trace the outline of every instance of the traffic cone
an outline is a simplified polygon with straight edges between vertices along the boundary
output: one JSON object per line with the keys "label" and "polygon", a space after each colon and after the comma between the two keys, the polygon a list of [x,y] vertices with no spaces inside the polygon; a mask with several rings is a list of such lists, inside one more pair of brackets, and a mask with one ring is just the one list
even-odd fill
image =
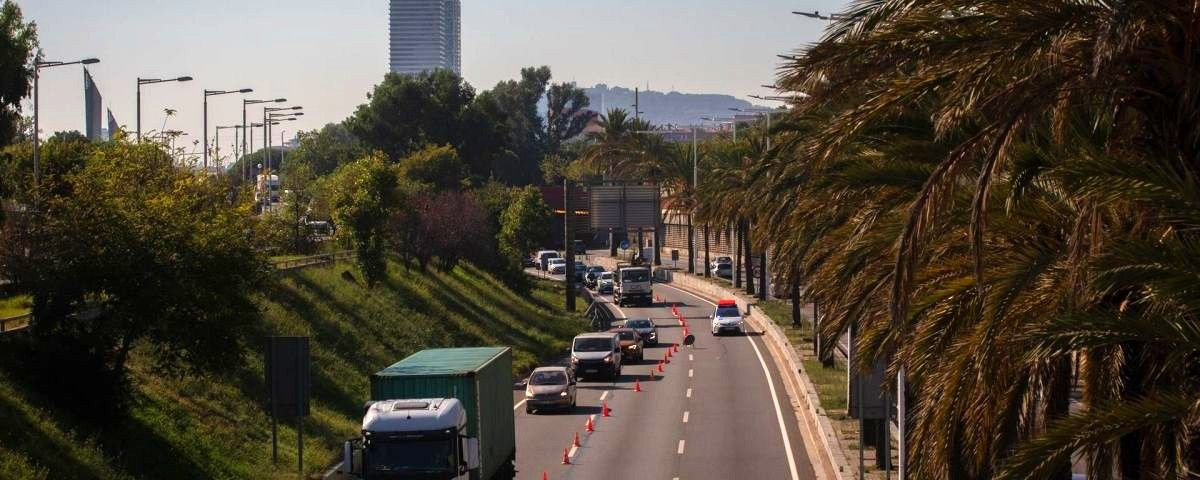
{"label": "traffic cone", "polygon": [[591,416],[589,416],[586,422],[585,427],[588,434],[593,433],[595,430],[593,421]]}
{"label": "traffic cone", "polygon": [[652,379],[656,378],[655,371],[656,370],[652,367],[650,370],[650,378]]}
{"label": "traffic cone", "polygon": [[569,449],[570,448],[564,448],[564,450],[562,460],[562,465],[570,465],[571,463],[568,455]]}
{"label": "traffic cone", "polygon": [[664,356],[663,363],[668,364],[670,363],[670,355],[668,350],[668,354],[667,354]]}
{"label": "traffic cone", "polygon": [[573,444],[574,447],[581,447],[580,438],[578,432],[576,432],[574,437]]}
{"label": "traffic cone", "polygon": [[602,401],[602,416],[605,417],[610,417],[610,410],[607,406],[607,405],[606,401]]}
{"label": "traffic cone", "polygon": [[543,471],[542,480],[549,480],[548,474],[545,470]]}
{"label": "traffic cone", "polygon": [[635,378],[634,392],[641,392],[642,390],[641,386],[640,385],[640,380],[636,379]]}
{"label": "traffic cone", "polygon": [[672,346],[674,353],[678,353],[678,344],[676,344]]}
{"label": "traffic cone", "polygon": [[663,365],[662,361],[660,361],[657,366],[657,370],[660,374],[661,373],[665,370],[663,370]]}

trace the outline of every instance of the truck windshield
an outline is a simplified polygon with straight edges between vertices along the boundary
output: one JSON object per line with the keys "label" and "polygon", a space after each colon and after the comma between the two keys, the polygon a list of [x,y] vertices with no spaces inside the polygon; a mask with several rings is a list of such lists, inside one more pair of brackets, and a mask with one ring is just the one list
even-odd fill
{"label": "truck windshield", "polygon": [[718,307],[716,311],[716,317],[736,317],[740,315],[738,308],[735,306],[725,306],[723,307]]}
{"label": "truck windshield", "polygon": [[622,271],[622,282],[645,282],[649,280],[649,272],[645,270],[632,270],[628,271]]}
{"label": "truck windshield", "polygon": [[454,440],[448,439],[395,442],[369,442],[365,449],[365,472],[368,478],[402,478],[407,474],[424,474],[456,471]]}
{"label": "truck windshield", "polygon": [[600,352],[613,350],[613,344],[611,340],[607,338],[580,338],[575,340],[574,347],[574,351],[581,352]]}

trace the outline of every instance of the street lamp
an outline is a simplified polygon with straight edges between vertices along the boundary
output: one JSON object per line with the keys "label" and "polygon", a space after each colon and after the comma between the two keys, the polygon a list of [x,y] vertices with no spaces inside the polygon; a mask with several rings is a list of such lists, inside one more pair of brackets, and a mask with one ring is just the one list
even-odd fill
{"label": "street lamp", "polygon": [[207,111],[208,97],[213,96],[240,93],[250,93],[254,89],[246,88],[236,90],[204,90],[203,117],[203,167],[207,172],[208,164],[208,153],[207,130]]}
{"label": "street lamp", "polygon": [[40,177],[40,168],[39,164],[40,158],[39,121],[39,73],[41,69],[79,64],[88,65],[97,63],[101,60],[94,58],[89,58],[71,62],[53,61],[47,61],[39,60],[35,58],[34,62],[33,77],[33,116],[34,120],[33,133],[33,171],[34,169],[35,209],[38,196],[37,189],[39,185]]}
{"label": "street lamp", "polygon": [[137,127],[136,137],[139,144],[142,136],[141,121],[141,87],[144,85],[172,82],[184,82],[191,81],[193,77],[187,76],[180,76],[180,77],[169,79],[148,79],[137,77],[136,98],[136,129]]}
{"label": "street lamp", "polygon": [[[268,117],[282,117],[290,115],[303,115],[303,112],[295,112],[304,108],[301,106],[294,106],[290,107],[264,107],[263,112],[263,130],[264,128],[263,138],[265,159],[264,164],[269,172],[270,154],[269,144],[270,138],[269,127],[274,120]],[[272,113],[274,112],[290,112],[280,114]]]}
{"label": "street lamp", "polygon": [[[247,122],[247,111],[246,107],[249,105],[265,103],[283,103],[288,100],[285,98],[279,98],[271,100],[261,100],[243,99],[243,110],[242,127],[243,131],[242,150],[242,156],[246,155],[248,151],[247,148],[246,136]],[[247,169],[243,161],[243,181],[247,180],[246,175]],[[254,144],[251,140],[250,145]]]}

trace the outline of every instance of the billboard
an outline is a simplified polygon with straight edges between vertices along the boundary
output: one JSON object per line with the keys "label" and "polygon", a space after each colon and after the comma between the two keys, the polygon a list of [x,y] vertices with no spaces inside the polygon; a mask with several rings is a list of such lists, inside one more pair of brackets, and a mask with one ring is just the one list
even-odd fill
{"label": "billboard", "polygon": [[660,192],[658,185],[606,185],[590,187],[590,220],[593,229],[655,229],[658,224],[660,209]]}
{"label": "billboard", "polygon": [[84,67],[83,72],[84,76],[85,112],[86,136],[90,139],[96,141],[103,140],[101,131],[102,127],[101,123],[102,115],[102,97],[89,71]]}

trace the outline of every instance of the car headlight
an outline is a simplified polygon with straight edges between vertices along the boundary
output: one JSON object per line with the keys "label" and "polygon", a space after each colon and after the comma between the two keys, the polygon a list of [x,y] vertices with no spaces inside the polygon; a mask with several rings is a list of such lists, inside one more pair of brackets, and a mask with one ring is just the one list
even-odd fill
{"label": "car headlight", "polygon": [[656,332],[653,332],[653,331],[649,333],[649,338],[654,339],[657,337]]}
{"label": "car headlight", "polygon": [[579,359],[577,357],[573,356],[572,355],[570,360],[572,364],[576,364],[579,363]]}
{"label": "car headlight", "polygon": [[564,397],[568,396],[568,392],[564,390],[565,391],[560,392],[560,397]]}
{"label": "car headlight", "polygon": [[534,397],[532,390],[528,389],[526,389],[525,393],[525,397],[527,398],[531,398]]}
{"label": "car headlight", "polygon": [[612,363],[613,359],[613,358],[612,354],[610,354],[603,358],[606,363]]}

